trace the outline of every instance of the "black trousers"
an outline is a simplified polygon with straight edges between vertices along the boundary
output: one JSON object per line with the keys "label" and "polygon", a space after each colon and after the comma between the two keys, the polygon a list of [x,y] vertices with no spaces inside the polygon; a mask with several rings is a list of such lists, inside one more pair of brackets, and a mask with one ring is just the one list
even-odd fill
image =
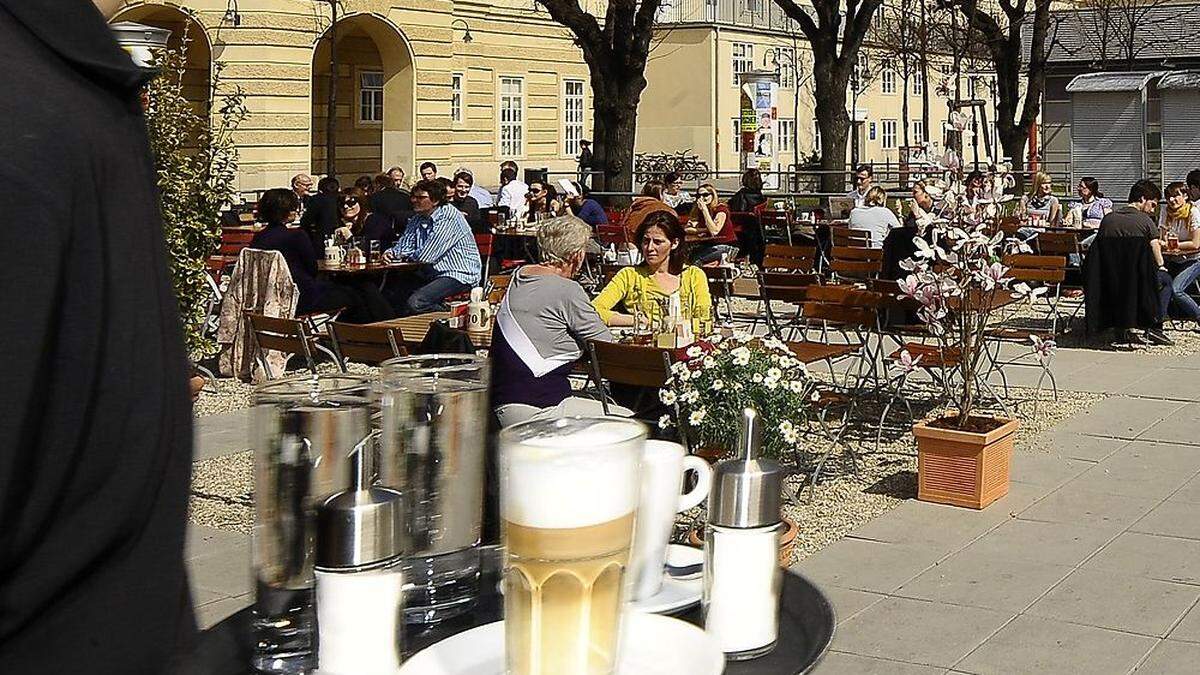
{"label": "black trousers", "polygon": [[395,317],[395,313],[372,278],[364,277],[357,279],[336,282],[328,281],[320,283],[315,300],[301,313],[327,312],[345,308],[339,316],[339,320],[348,323],[361,324],[387,320]]}

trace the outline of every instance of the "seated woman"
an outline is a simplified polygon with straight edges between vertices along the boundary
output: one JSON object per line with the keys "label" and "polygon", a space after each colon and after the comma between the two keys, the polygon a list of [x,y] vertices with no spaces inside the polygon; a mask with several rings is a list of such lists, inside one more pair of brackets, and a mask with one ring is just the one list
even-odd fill
{"label": "seated woman", "polygon": [[492,401],[502,427],[542,416],[603,414],[599,401],[572,398],[572,389],[568,377],[576,363],[585,352],[587,340],[611,341],[612,337],[584,290],[574,279],[584,262],[585,248],[591,237],[591,227],[572,215],[546,220],[538,230],[537,237],[542,263],[522,266],[515,271],[496,316],[491,350],[492,366]]}
{"label": "seated woman", "polygon": [[872,186],[864,196],[863,205],[854,207],[851,211],[848,225],[850,229],[866,232],[869,236],[868,244],[870,248],[882,248],[884,241],[891,230],[899,228],[900,224],[895,214],[886,207],[886,192],[878,186]]}
{"label": "seated woman", "polygon": [[299,298],[296,309],[296,315],[335,311],[344,308],[338,319],[350,323],[367,323],[386,320],[394,317],[394,312],[380,293],[377,283],[366,277],[358,276],[358,281],[337,282],[317,279],[318,259],[310,238],[302,229],[287,227],[287,223],[292,222],[299,207],[298,200],[292,190],[279,188],[265,191],[258,203],[257,216],[266,227],[255,235],[249,246],[257,249],[278,251],[283,254],[292,277],[299,290]]}
{"label": "seated woman", "polygon": [[629,248],[635,248],[637,232],[643,221],[650,215],[658,212],[669,213],[678,217],[673,208],[663,201],[664,193],[664,184],[655,178],[644,184],[640,195],[634,197],[622,220]]}
{"label": "seated woman", "polygon": [[627,311],[637,307],[639,312],[648,316],[658,316],[659,301],[678,296],[681,308],[694,308],[700,313],[711,311],[712,302],[706,275],[697,267],[685,265],[686,256],[685,231],[674,211],[652,213],[641,222],[634,238],[644,259],[640,265],[622,268],[595,298],[593,304],[606,324],[610,326],[634,326],[633,314],[613,311],[621,303]]}
{"label": "seated woman", "polygon": [[1041,225],[1057,226],[1061,224],[1062,216],[1061,207],[1057,198],[1052,193],[1052,182],[1050,176],[1046,173],[1040,171],[1034,174],[1030,192],[1023,200],[1025,215],[1032,220],[1039,220]]}
{"label": "seated woman", "polygon": [[341,226],[334,232],[339,243],[359,239],[364,252],[370,252],[370,242],[378,242],[376,249],[381,253],[391,247],[397,239],[391,218],[381,214],[371,212],[366,194],[357,188],[351,188],[344,193],[340,200],[340,210]]}
{"label": "seated woman", "polygon": [[1166,320],[1172,299],[1187,318],[1200,322],[1200,307],[1189,294],[1200,274],[1200,207],[1190,201],[1187,186],[1182,182],[1173,182],[1165,188],[1167,204],[1161,208],[1160,223],[1160,246],[1165,269],[1159,269],[1162,286],[1159,297],[1161,316]]}
{"label": "seated woman", "polygon": [[695,204],[692,209],[686,230],[687,234],[697,234],[712,239],[698,246],[692,253],[692,263],[699,265],[706,265],[718,263],[724,254],[730,258],[736,257],[738,253],[737,240],[728,206],[720,201],[715,187],[710,183],[703,183],[697,191]]}
{"label": "seated woman", "polygon": [[766,198],[763,192],[763,182],[760,170],[753,168],[748,168],[743,174],[741,181],[741,188],[729,199],[729,207],[732,211],[741,212],[750,212],[756,207],[766,202]]}
{"label": "seated woman", "polygon": [[903,278],[909,274],[900,266],[901,262],[913,256],[917,250],[917,246],[914,242],[915,237],[922,236],[929,240],[929,235],[922,223],[933,213],[935,202],[924,181],[919,181],[912,186],[912,199],[909,203],[909,212],[905,217],[902,227],[891,229],[884,238],[882,245],[882,270],[879,278],[886,280],[895,280]]}
{"label": "seated woman", "polygon": [[540,219],[552,218],[562,214],[563,206],[552,186],[542,181],[534,180],[529,185],[529,190],[526,196],[527,202],[527,222],[536,222]]}
{"label": "seated woman", "polygon": [[1092,177],[1082,177],[1077,187],[1077,193],[1081,200],[1079,206],[1078,226],[1087,229],[1097,229],[1104,216],[1113,211],[1113,201],[1105,197],[1099,188],[1098,181]]}

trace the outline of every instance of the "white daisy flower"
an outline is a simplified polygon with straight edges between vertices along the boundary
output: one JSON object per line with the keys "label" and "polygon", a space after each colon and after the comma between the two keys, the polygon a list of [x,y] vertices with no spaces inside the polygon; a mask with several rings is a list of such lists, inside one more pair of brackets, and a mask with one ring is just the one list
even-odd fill
{"label": "white daisy flower", "polygon": [[664,429],[669,428],[672,424],[671,415],[665,414],[660,417],[658,421],[658,425],[660,429]]}
{"label": "white daisy flower", "polygon": [[674,405],[677,399],[677,396],[674,390],[668,389],[662,389],[659,393],[659,397],[662,403],[666,405]]}
{"label": "white daisy flower", "polygon": [[706,415],[706,410],[702,408],[694,411],[689,415],[689,424],[693,426],[697,426],[702,423]]}
{"label": "white daisy flower", "polygon": [[699,357],[703,354],[703,350],[699,345],[694,345],[687,348],[686,355],[690,358],[695,358]]}
{"label": "white daisy flower", "polygon": [[716,391],[720,391],[724,389],[725,385],[723,381],[719,379],[714,380],[711,386],[712,390]]}

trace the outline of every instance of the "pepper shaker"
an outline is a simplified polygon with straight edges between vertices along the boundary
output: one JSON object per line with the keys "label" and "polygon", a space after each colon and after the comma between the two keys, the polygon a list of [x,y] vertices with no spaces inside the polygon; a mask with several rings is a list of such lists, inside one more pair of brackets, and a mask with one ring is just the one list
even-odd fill
{"label": "pepper shaker", "polygon": [[776,461],[759,457],[762,420],[754,409],[747,408],[742,415],[736,458],[721,462],[715,467],[704,544],[705,557],[703,599],[705,628],[730,660],[750,659],[769,653],[777,644],[779,599],[782,581],[782,570],[778,561],[779,539],[783,529],[781,514],[782,469]]}

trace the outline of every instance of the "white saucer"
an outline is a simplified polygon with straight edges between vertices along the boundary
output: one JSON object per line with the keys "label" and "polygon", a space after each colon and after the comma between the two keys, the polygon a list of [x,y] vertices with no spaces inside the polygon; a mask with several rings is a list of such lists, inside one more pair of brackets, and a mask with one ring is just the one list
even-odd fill
{"label": "white saucer", "polygon": [[[724,671],[725,659],[719,648],[702,629],[680,620],[656,615],[630,612],[624,618],[624,642],[616,675],[719,675]],[[399,675],[503,675],[505,668],[504,623],[500,621],[477,627],[441,641],[417,653],[401,667]]]}
{"label": "white saucer", "polygon": [[[701,571],[687,578],[675,578],[663,572],[663,583],[658,593],[648,598],[630,603],[631,608],[639,612],[658,614],[671,613],[691,606],[701,601],[703,589],[703,576]],[[667,556],[667,563],[672,566],[681,567],[704,563],[704,555],[702,550],[688,546],[673,544],[668,547]]]}

